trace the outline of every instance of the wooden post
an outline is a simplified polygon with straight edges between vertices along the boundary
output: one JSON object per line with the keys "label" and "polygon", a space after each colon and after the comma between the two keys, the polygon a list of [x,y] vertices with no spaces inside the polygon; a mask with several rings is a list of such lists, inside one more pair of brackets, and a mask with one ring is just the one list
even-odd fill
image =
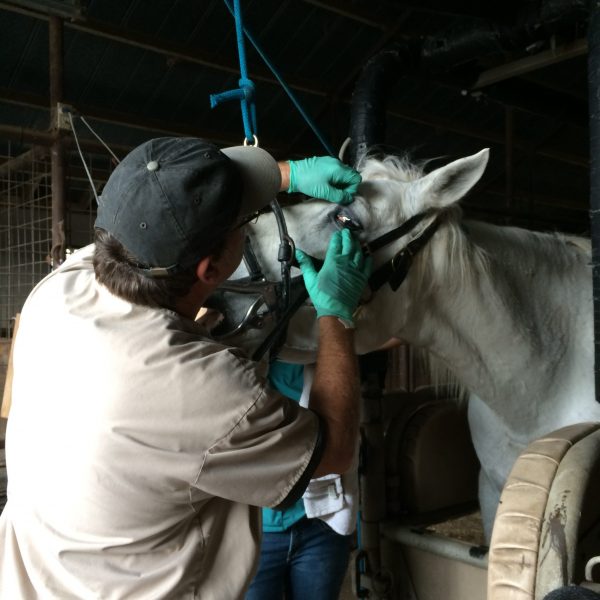
{"label": "wooden post", "polygon": [[52,245],[51,249],[52,267],[57,268],[65,259],[65,228],[66,162],[63,134],[58,125],[58,105],[63,99],[63,22],[59,17],[51,16],[49,22],[49,59],[50,99],[52,120],[51,128],[56,134],[51,149],[52,218]]}
{"label": "wooden post", "polygon": [[12,398],[13,365],[13,355],[14,345],[19,324],[20,313],[17,313],[12,336],[7,369],[5,382],[4,386],[2,404],[0,410],[0,417],[8,419],[11,406]]}

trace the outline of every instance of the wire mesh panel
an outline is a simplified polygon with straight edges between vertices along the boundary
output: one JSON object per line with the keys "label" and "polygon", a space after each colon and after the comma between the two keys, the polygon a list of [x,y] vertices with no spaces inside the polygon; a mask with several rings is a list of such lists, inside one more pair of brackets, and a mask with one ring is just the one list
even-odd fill
{"label": "wire mesh panel", "polygon": [[34,147],[13,157],[10,145],[5,149],[0,172],[0,338],[11,338],[15,315],[20,311],[25,300],[32,289],[51,270],[50,253],[52,241],[52,223],[51,210],[52,206],[50,166],[46,151]]}
{"label": "wire mesh panel", "polygon": [[[108,153],[80,155],[73,150],[68,157],[68,199],[65,217],[65,238],[67,255],[71,252],[93,242],[93,230],[96,217],[97,204],[96,195],[101,193],[104,185],[115,165]],[[92,181],[88,180],[88,174]]]}
{"label": "wire mesh panel", "polygon": [[[20,146],[18,152],[9,144],[0,150],[0,338],[10,338],[15,314],[20,311],[25,300],[32,289],[51,270],[52,222],[51,164],[49,149],[35,146],[25,150]],[[96,201],[94,190],[100,192],[114,165],[108,154],[81,156],[74,152],[67,153],[67,168],[68,176],[66,189],[65,242],[67,255],[93,241],[93,226],[96,214]],[[82,165],[83,159],[93,182],[93,188]]]}

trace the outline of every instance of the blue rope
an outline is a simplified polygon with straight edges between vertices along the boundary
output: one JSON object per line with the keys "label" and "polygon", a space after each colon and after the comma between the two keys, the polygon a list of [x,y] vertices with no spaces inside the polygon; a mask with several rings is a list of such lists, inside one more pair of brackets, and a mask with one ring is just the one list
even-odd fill
{"label": "blue rope", "polygon": [[228,4],[228,7],[234,15],[240,67],[240,78],[238,82],[239,88],[227,91],[217,94],[210,94],[210,100],[211,108],[215,108],[220,103],[233,100],[239,100],[241,108],[244,130],[246,139],[250,142],[254,139],[257,130],[256,123],[256,110],[254,101],[255,93],[255,88],[254,83],[248,78],[244,41],[244,32],[240,0],[234,0],[234,11]]}
{"label": "blue rope", "polygon": [[[284,80],[247,28],[242,25],[240,20],[241,29],[283,88],[291,100],[306,122],[315,134],[329,155],[336,156],[336,154],[332,147],[327,141],[316,124],[304,109],[296,97],[291,89]],[[231,5],[231,0],[224,0],[226,6],[236,19],[236,32],[237,30],[237,20],[236,11],[239,0],[234,0],[235,7]],[[254,103],[251,108],[255,110]],[[211,107],[212,105],[212,96],[211,97]],[[239,46],[239,37],[238,39],[238,48]]]}

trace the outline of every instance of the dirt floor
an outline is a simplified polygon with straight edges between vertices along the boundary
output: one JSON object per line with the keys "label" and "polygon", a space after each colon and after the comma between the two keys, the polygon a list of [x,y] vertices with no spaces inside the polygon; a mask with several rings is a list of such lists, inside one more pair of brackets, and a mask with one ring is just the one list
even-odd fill
{"label": "dirt floor", "polygon": [[480,512],[476,512],[465,516],[438,524],[429,526],[427,528],[439,534],[455,539],[467,542],[475,546],[481,546],[486,544],[482,524]]}

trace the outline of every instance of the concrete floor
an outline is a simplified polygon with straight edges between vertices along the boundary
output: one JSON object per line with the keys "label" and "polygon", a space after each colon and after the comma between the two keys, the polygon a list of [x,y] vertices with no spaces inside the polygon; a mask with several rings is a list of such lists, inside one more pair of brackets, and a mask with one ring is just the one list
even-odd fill
{"label": "concrete floor", "polygon": [[351,555],[348,570],[341,590],[340,595],[338,600],[356,600],[356,597],[354,593],[354,584],[353,577],[354,567],[354,562],[356,554],[355,550]]}

